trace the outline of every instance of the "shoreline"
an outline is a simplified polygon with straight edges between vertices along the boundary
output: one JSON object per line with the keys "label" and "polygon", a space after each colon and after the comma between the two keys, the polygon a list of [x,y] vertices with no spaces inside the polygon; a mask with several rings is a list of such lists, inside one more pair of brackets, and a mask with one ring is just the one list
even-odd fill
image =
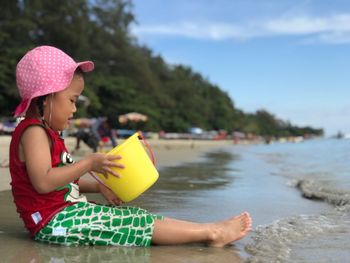
{"label": "shoreline", "polygon": [[[233,142],[230,140],[220,140],[216,141],[204,140],[174,140],[152,139],[146,140],[150,146],[155,157],[157,170],[161,170],[165,167],[177,166],[183,163],[199,161],[203,156],[206,153],[220,149],[233,146]],[[11,136],[2,135],[4,136],[0,136],[0,163],[6,163],[9,158],[9,147]],[[10,175],[8,167],[0,167],[0,191],[10,190]],[[93,152],[83,143],[81,143],[81,148],[72,156],[77,160]],[[65,143],[70,153],[74,148],[76,140],[74,136],[65,138]],[[118,140],[119,145],[124,140]],[[106,147],[105,150],[108,151],[111,147]]]}

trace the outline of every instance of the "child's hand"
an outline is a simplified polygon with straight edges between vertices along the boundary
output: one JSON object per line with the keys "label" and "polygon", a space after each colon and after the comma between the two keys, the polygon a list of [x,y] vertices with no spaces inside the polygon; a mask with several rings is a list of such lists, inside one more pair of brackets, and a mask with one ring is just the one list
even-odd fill
{"label": "child's hand", "polygon": [[121,199],[115,195],[115,193],[105,186],[103,184],[99,183],[98,186],[100,192],[109,203],[113,205],[117,205],[117,206],[122,204],[123,203]]}
{"label": "child's hand", "polygon": [[91,161],[91,171],[92,171],[103,174],[106,178],[108,177],[108,173],[109,173],[117,177],[121,177],[118,173],[111,169],[111,167],[125,168],[123,167],[125,166],[114,161],[116,160],[120,160],[122,156],[116,155],[108,155],[101,153],[94,153],[88,157]]}

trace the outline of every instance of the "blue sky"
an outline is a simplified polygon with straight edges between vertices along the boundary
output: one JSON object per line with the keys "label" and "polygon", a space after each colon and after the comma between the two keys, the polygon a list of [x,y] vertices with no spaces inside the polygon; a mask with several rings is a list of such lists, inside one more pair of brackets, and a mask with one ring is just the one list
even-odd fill
{"label": "blue sky", "polygon": [[265,109],[279,118],[300,126],[308,125],[317,128],[323,128],[328,136],[340,131],[350,133],[350,1],[346,0],[189,0],[134,0],[134,12],[138,23],[132,26],[132,32],[137,38],[139,43],[147,46],[157,54],[161,55],[169,64],[182,64],[190,67],[229,94],[236,107],[246,112],[254,112],[260,109]]}

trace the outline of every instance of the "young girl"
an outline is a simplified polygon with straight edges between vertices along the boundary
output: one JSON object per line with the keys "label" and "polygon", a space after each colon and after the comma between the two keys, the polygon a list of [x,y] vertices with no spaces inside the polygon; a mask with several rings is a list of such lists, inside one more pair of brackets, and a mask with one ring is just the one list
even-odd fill
{"label": "young girl", "polygon": [[[124,168],[118,161],[121,157],[117,155],[107,155],[100,153],[94,153],[75,163],[68,152],[59,133],[65,129],[76,110],[75,104],[84,87],[83,72],[93,71],[94,65],[91,61],[77,63],[61,50],[50,46],[40,46],[28,52],[18,63],[16,73],[17,84],[22,101],[15,111],[15,117],[26,115],[14,131],[10,147],[10,166],[12,191],[17,210],[34,240],[53,244],[76,245],[103,245],[148,246],[152,244],[182,244],[196,242],[206,243],[211,246],[220,247],[242,238],[251,230],[252,220],[247,212],[223,221],[202,224],[172,219],[154,215],[142,209],[133,207],[120,207],[121,202],[113,192],[98,182],[81,178],[85,174],[90,171],[118,176],[110,167]],[[111,205],[101,205],[88,202],[81,192],[100,192]]]}

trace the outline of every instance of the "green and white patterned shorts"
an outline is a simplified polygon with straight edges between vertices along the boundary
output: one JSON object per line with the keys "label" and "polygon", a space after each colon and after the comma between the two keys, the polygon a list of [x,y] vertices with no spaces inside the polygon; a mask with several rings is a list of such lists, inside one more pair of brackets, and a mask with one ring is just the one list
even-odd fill
{"label": "green and white patterned shorts", "polygon": [[163,216],[156,216],[141,208],[124,206],[118,207],[84,202],[80,202],[67,207],[61,211],[43,228],[34,236],[35,240],[52,244],[71,245],[105,245],[128,246],[150,246],[153,232],[155,219],[163,220]]}

